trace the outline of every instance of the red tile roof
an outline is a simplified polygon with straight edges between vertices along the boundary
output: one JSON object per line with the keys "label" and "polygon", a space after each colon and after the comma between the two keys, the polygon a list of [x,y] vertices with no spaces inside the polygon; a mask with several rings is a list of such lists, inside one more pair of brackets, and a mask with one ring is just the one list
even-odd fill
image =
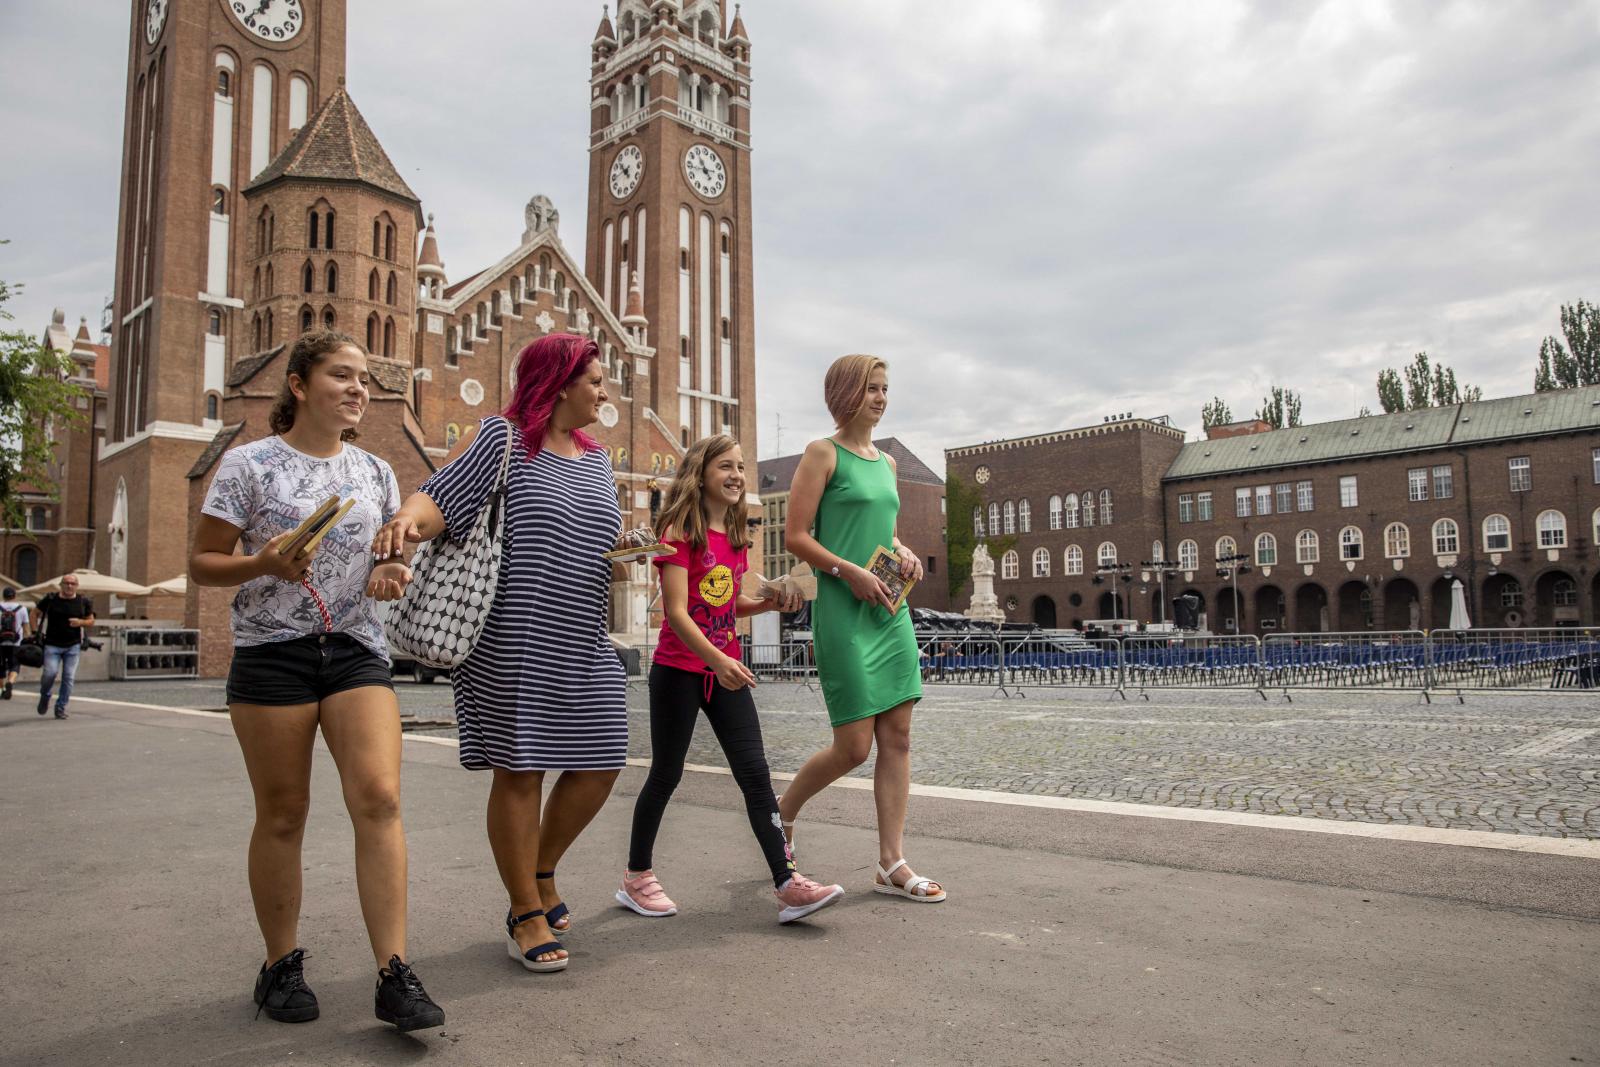
{"label": "red tile roof", "polygon": [[271,164],[245,188],[248,193],[282,180],[294,178],[358,182],[417,204],[421,202],[401,176],[345,89],[341,84]]}

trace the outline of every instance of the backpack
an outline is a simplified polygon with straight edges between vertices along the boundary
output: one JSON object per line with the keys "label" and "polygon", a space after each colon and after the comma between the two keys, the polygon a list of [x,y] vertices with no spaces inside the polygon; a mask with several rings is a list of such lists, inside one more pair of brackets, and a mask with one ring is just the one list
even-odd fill
{"label": "backpack", "polygon": [[20,628],[18,622],[20,608],[0,608],[0,642],[12,643],[20,640]]}

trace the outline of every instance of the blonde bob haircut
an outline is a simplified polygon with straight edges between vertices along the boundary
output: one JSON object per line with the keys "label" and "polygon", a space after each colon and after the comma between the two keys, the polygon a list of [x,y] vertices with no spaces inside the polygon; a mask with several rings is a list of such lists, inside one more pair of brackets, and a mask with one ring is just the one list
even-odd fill
{"label": "blonde bob haircut", "polygon": [[863,354],[852,354],[840,357],[829,367],[824,380],[824,394],[825,402],[837,428],[843,428],[858,414],[864,404],[871,374],[878,369],[888,370],[888,363],[879,357]]}

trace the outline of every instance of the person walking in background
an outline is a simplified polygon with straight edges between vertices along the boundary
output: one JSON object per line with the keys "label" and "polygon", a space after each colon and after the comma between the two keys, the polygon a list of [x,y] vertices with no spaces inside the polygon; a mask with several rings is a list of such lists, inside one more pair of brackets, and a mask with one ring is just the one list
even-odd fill
{"label": "person walking in background", "polygon": [[30,621],[28,607],[15,599],[16,593],[14,588],[7,586],[0,593],[0,679],[4,679],[0,691],[0,699],[11,700],[19,665],[19,650],[23,637],[27,635]]}
{"label": "person walking in background", "polygon": [[[371,597],[395,592],[408,577],[402,563],[374,566],[368,548],[377,528],[399,508],[398,486],[389,464],[351,444],[369,401],[367,357],[351,337],[328,328],[301,335],[289,353],[285,382],[268,418],[275,435],[225,452],[203,505],[190,560],[190,573],[197,585],[239,587],[230,611],[235,651],[226,687],[229,711],[255,797],[255,820],[248,853],[249,884],[267,954],[255,980],[254,1001],[272,1020],[301,1023],[319,1017],[318,1001],[303,977],[304,950],[297,945],[302,896],[301,851],[310,794],[313,748],[319,727],[339,772],[344,799],[354,829],[357,891],[378,973],[373,999],[376,1017],[405,1031],[441,1026],[445,1018],[406,960],[407,852],[400,810],[401,728],[386,640]],[[355,503],[309,555],[279,553],[298,525],[332,495]]]}
{"label": "person walking in background", "polygon": [[43,658],[39,700],[36,709],[40,716],[47,714],[54,685],[59,677],[60,687],[55,706],[55,718],[65,719],[79,661],[85,629],[95,623],[92,603],[89,598],[78,595],[79,581],[75,574],[66,574],[59,580],[60,592],[46,595],[38,603],[39,627],[43,634]]}
{"label": "person walking in background", "polygon": [[910,736],[913,704],[922,697],[918,651],[908,606],[891,611],[895,599],[885,582],[864,568],[879,546],[895,551],[902,577],[919,581],[924,574],[918,555],[895,535],[899,503],[894,460],[874,447],[872,438],[888,403],[887,363],[870,355],[847,355],[835,361],[824,376],[825,401],[838,430],[832,437],[810,442],[792,480],[786,529],[787,549],[816,570],[819,589],[813,607],[816,665],[833,733],[832,745],[808,759],[778,803],[788,831],[809,798],[866,760],[877,744],[874,786],[880,854],[873,888],[877,892],[921,902],[942,902],[947,895],[939,884],[914,873],[903,856],[903,834],[910,788]]}
{"label": "person walking in background", "polygon": [[716,435],[697,442],[688,450],[670,487],[659,520],[662,543],[676,550],[675,555],[658,558],[665,618],[650,674],[651,766],[635,805],[627,871],[615,899],[647,918],[676,914],[676,905],[666,895],[652,869],[653,846],[665,808],[679,782],[700,710],[705,712],[745,800],[749,821],[769,866],[782,923],[792,922],[839,900],[843,887],[819,885],[798,873],[781,826],[752,691],[756,682],[741,660],[735,620],[771,610],[794,611],[800,606],[799,593],[761,601],[741,594],[750,541],[742,450],[732,436]]}
{"label": "person walking in background", "polygon": [[[569,334],[549,334],[527,345],[518,356],[515,392],[503,415],[489,417],[378,533],[371,547],[378,560],[399,557],[406,544],[444,535],[460,540],[470,531],[497,483],[509,436],[512,449],[505,490],[503,556],[486,623],[470,655],[451,672],[463,767],[493,772],[487,814],[488,839],[511,906],[505,921],[508,953],[530,971],[549,972],[567,968],[569,954],[552,933],[569,929],[572,919],[554,881],[557,863],[603,805],[626,759],[628,730],[623,667],[609,640],[607,625],[612,565],[602,554],[616,545],[622,522],[613,470],[604,449],[586,432],[608,399],[598,346],[593,340]],[[544,775],[561,772],[544,803]]]}

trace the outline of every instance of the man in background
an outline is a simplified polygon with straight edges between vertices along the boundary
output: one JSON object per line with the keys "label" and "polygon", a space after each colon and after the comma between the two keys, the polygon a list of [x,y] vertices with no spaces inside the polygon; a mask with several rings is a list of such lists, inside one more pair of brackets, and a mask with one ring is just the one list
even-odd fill
{"label": "man in background", "polygon": [[44,657],[40,682],[40,696],[36,711],[41,716],[47,713],[53,686],[59,674],[61,686],[55,709],[56,719],[65,719],[79,659],[84,629],[95,623],[91,600],[78,595],[79,582],[75,575],[67,574],[60,579],[60,593],[47,595],[38,604],[38,626],[44,634],[43,647]]}
{"label": "man in background", "polygon": [[28,631],[29,613],[27,606],[17,601],[15,588],[7,586],[0,593],[0,676],[3,680],[3,686],[0,690],[0,699],[11,700],[19,664],[19,650],[21,641]]}

